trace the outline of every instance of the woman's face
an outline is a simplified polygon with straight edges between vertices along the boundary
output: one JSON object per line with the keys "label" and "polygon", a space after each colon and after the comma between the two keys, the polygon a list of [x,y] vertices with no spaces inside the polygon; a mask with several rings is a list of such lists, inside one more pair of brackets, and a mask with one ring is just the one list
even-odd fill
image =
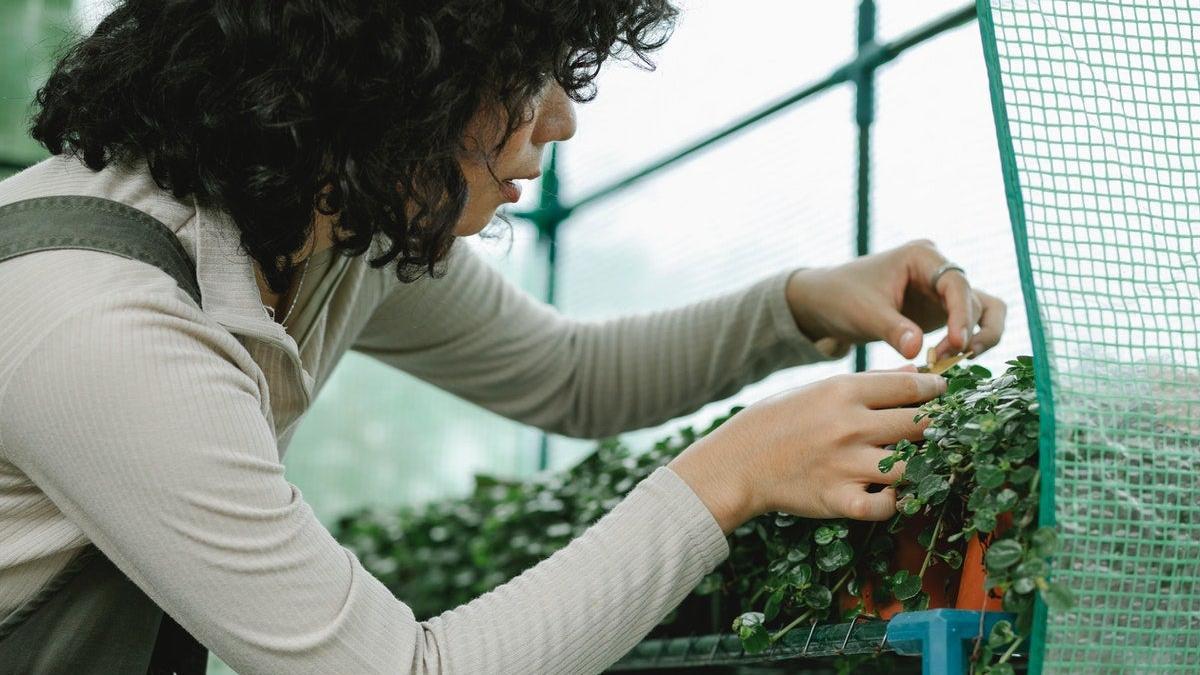
{"label": "woman's face", "polygon": [[478,114],[471,122],[466,133],[466,151],[460,164],[468,186],[468,198],[454,233],[457,237],[475,235],[490,223],[499,207],[506,203],[514,203],[520,198],[523,181],[539,177],[543,149],[548,142],[568,140],[575,134],[576,124],[573,103],[558,84],[551,82],[532,103],[533,113],[531,120],[517,128],[497,154],[492,154],[489,171],[488,152],[496,145],[503,131],[494,116]]}

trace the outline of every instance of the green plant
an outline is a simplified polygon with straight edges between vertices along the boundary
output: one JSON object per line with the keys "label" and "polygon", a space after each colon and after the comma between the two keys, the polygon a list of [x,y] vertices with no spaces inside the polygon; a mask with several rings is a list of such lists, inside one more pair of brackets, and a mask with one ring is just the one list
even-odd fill
{"label": "green plant", "polygon": [[[900,442],[879,467],[887,472],[899,461],[905,462],[904,474],[896,485],[898,514],[885,526],[849,525],[842,521],[805,521],[785,516],[759,520],[748,526],[762,539],[766,557],[741,560],[755,547],[738,540],[730,563],[718,573],[733,581],[733,595],[750,599],[748,610],[732,623],[748,652],[762,651],[803,621],[836,619],[839,610],[829,598],[840,591],[860,600],[841,615],[856,615],[866,611],[863,592],[868,583],[873,589],[872,605],[895,599],[908,611],[928,608],[929,596],[922,586],[931,566],[962,567],[966,542],[976,537],[985,544],[986,589],[1002,598],[1004,610],[1016,613],[1015,622],[1001,622],[974,651],[977,673],[1007,673],[1012,655],[1030,631],[1035,595],[1056,609],[1071,605],[1068,590],[1050,580],[1048,559],[1057,548],[1054,530],[1037,527],[1038,483],[1038,407],[1030,357],[1010,361],[1008,371],[995,379],[983,366],[956,367],[947,372],[947,393],[919,408],[915,419],[930,419],[922,443]],[[922,525],[916,540],[926,553],[918,569],[898,568],[893,561],[894,538],[912,522]],[[781,627],[770,630],[773,620]]]}
{"label": "green plant", "polygon": [[[1069,593],[1049,579],[1048,557],[1056,550],[1054,531],[1037,527],[1037,472],[1038,412],[1031,358],[1020,357],[998,378],[980,366],[951,368],[946,393],[914,411],[916,417],[930,419],[923,442],[900,442],[880,466],[886,471],[898,460],[907,463],[897,488],[898,513],[890,522],[875,524],[806,519],[784,514],[768,514],[747,522],[730,535],[730,557],[697,585],[691,596],[656,629],[654,637],[716,632],[731,624],[749,654],[765,650],[797,626],[857,617],[885,603],[897,602],[906,610],[926,609],[931,599],[923,587],[931,570],[961,568],[968,540],[977,539],[985,544],[986,585],[1017,618],[1000,624],[976,645],[976,671],[996,675],[1011,671],[1010,659],[1029,632],[1035,595],[1056,607],[1071,603]],[[392,513],[362,512],[340,520],[337,536],[419,616],[432,616],[498,586],[567,543],[615,505],[636,484],[723,420],[700,433],[687,429],[639,454],[615,439],[606,441],[570,471],[520,483],[480,476],[471,495]],[[896,564],[897,544],[906,545],[905,537],[914,537],[924,554],[914,570]]]}

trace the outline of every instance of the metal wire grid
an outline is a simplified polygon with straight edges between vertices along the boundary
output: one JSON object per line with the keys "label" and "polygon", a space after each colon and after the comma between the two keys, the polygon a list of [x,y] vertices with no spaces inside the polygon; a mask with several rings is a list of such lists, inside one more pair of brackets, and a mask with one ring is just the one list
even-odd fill
{"label": "metal wire grid", "polygon": [[1055,560],[1055,576],[1074,591],[1078,605],[1069,612],[1049,613],[1041,639],[1041,666],[1048,672],[1195,672],[1200,666],[1200,475],[1200,173],[1200,65],[1197,42],[1200,8],[1184,0],[979,0],[980,17],[1011,217],[1021,261],[1024,290],[1043,371],[1039,374],[1052,453],[1043,452],[1045,519],[1057,521],[1065,551]]}
{"label": "metal wire grid", "polygon": [[875,620],[857,621],[840,624],[809,624],[807,628],[796,628],[768,650],[760,654],[750,655],[746,654],[738,637],[732,634],[708,635],[643,641],[610,669],[614,672],[676,668],[689,668],[733,665],[762,664],[845,655],[870,654],[891,651],[886,642],[887,622]]}

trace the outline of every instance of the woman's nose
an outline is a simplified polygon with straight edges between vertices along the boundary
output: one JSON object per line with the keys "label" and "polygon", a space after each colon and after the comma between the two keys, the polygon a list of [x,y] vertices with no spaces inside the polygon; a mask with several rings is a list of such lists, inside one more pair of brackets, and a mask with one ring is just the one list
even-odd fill
{"label": "woman's nose", "polygon": [[574,135],[576,130],[576,119],[573,101],[568,97],[560,85],[553,83],[549,91],[539,104],[535,120],[535,126],[531,139],[532,143],[539,145],[556,141],[566,141]]}

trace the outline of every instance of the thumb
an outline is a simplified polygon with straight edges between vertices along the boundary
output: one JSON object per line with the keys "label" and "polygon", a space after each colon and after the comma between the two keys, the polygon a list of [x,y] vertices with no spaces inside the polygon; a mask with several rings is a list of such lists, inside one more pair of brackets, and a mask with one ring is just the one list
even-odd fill
{"label": "thumb", "polygon": [[923,341],[923,331],[912,321],[898,312],[890,308],[885,310],[879,318],[877,333],[904,358],[910,360],[915,358],[919,355]]}

